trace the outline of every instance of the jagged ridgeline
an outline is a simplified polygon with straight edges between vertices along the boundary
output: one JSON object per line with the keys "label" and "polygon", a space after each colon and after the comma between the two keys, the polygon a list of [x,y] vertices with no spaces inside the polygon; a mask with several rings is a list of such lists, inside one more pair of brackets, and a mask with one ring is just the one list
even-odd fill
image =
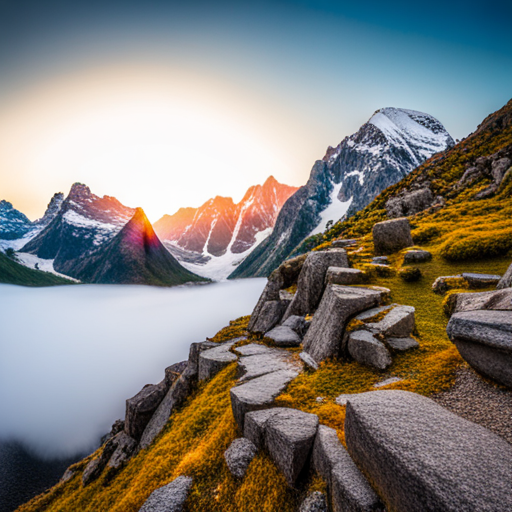
{"label": "jagged ridgeline", "polygon": [[335,148],[329,147],[325,156],[314,164],[307,184],[299,189],[284,205],[279,214],[272,234],[247,257],[229,277],[233,278],[258,276],[266,277],[286,259],[306,237],[323,232],[329,223],[335,222],[346,215],[350,215],[369,204],[384,189],[399,181],[429,157],[452,146],[454,141],[439,121],[428,114],[410,110],[394,108],[385,108],[378,111],[354,134],[346,138]]}

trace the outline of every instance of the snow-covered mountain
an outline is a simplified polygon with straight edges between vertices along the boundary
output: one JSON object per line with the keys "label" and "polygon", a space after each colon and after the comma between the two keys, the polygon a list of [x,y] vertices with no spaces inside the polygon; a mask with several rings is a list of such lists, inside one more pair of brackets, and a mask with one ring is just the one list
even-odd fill
{"label": "snow-covered mountain", "polygon": [[43,260],[53,260],[53,267],[56,271],[65,273],[66,262],[82,256],[92,251],[115,236],[134,215],[135,209],[124,206],[116,198],[107,196],[99,197],[93,194],[87,186],[79,183],[74,183],[67,197],[64,200],[62,194],[56,194],[52,200],[47,211],[51,209],[51,215],[30,240],[21,247],[19,257],[23,261],[26,253]]}
{"label": "snow-covered mountain", "polygon": [[155,231],[166,246],[185,267],[200,275],[215,279],[225,279],[237,264],[241,261],[270,234],[281,207],[298,188],[280,184],[271,175],[264,184],[250,187],[241,201],[236,205],[231,198],[218,196],[208,201],[198,208],[182,208],[173,215],[166,215],[154,224]]}
{"label": "snow-covered mountain", "polygon": [[431,156],[454,145],[454,141],[440,122],[430,115],[417,111],[395,108],[385,108],[378,111],[354,134],[343,139],[337,147],[328,147],[325,157],[314,164],[307,184],[290,197],[281,210],[271,236],[258,246],[234,271],[229,277],[266,276],[288,257],[301,241],[311,235],[324,231],[329,221],[336,222],[346,215],[352,214],[366,206],[384,189],[397,182]]}

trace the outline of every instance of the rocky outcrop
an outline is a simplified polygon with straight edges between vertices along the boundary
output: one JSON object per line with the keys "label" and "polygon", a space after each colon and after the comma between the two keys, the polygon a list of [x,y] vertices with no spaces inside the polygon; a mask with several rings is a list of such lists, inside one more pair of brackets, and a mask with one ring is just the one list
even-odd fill
{"label": "rocky outcrop", "polygon": [[512,464],[512,446],[485,428],[463,419],[444,409],[428,398],[405,391],[376,391],[362,394],[348,401],[345,424],[345,438],[348,451],[356,463],[369,477],[389,509],[399,512],[424,512],[438,510],[448,512],[458,512],[465,510],[504,512],[512,508],[512,495],[510,491],[510,468]]}
{"label": "rocky outcrop", "polygon": [[249,465],[256,454],[257,450],[256,446],[249,439],[242,437],[234,440],[224,454],[224,457],[231,473],[236,478],[243,478]]}
{"label": "rocky outcrop", "polygon": [[329,357],[336,357],[340,354],[345,325],[351,317],[362,311],[378,305],[382,299],[381,292],[369,288],[329,285],[326,289],[303,342],[304,352],[310,356],[317,364]]}
{"label": "rocky outcrop", "polygon": [[428,188],[422,188],[411,192],[407,191],[403,192],[399,195],[391,198],[387,201],[385,206],[387,215],[390,218],[395,218],[411,216],[428,208],[434,203],[434,198],[430,189]]}
{"label": "rocky outcrop", "polygon": [[408,219],[404,218],[397,219],[381,222],[375,224],[372,230],[375,254],[378,255],[385,255],[392,254],[406,248],[414,245],[411,235],[410,227]]}
{"label": "rocky outcrop", "polygon": [[500,280],[497,286],[498,289],[502,289],[512,287],[512,263],[508,268],[506,272]]}
{"label": "rocky outcrop", "polygon": [[447,327],[448,336],[454,342],[462,357],[475,369],[481,373],[508,387],[512,387],[512,313],[508,311],[480,310],[457,313],[452,316]]}
{"label": "rocky outcrop", "polygon": [[325,277],[329,267],[335,267],[348,268],[349,266],[345,249],[332,249],[332,250],[312,252],[308,254],[297,281],[297,290],[294,297],[285,314],[285,319],[292,315],[297,315],[302,316],[314,312],[320,302],[325,285]]}
{"label": "rocky outcrop", "polygon": [[140,507],[139,512],[182,512],[191,487],[193,482],[191,477],[180,476],[168,484],[153,491],[141,508]]}

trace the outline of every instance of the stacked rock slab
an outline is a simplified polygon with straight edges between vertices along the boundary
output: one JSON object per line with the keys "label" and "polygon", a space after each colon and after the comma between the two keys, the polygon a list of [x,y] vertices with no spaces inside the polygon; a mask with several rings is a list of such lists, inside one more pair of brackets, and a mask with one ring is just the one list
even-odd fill
{"label": "stacked rock slab", "polygon": [[303,316],[314,312],[320,302],[325,286],[325,277],[329,267],[335,267],[348,268],[349,266],[345,249],[332,249],[325,251],[312,252],[308,254],[297,281],[297,291],[284,316],[284,320],[293,315]]}
{"label": "stacked rock slab", "polygon": [[399,218],[397,219],[381,222],[375,224],[372,231],[373,235],[374,248],[376,256],[392,254],[399,251],[404,248],[413,246],[414,244],[411,236],[410,225],[407,218]]}
{"label": "stacked rock slab", "polygon": [[307,255],[302,255],[284,262],[269,276],[267,284],[258,301],[252,313],[248,328],[249,332],[256,332],[263,333],[268,331],[274,327],[280,321],[283,314],[289,305],[289,301],[281,298],[280,292],[295,283],[300,273]]}
{"label": "stacked rock slab", "polygon": [[303,342],[304,353],[317,364],[326,359],[340,354],[345,325],[351,317],[360,312],[380,304],[382,297],[382,292],[370,288],[329,285],[326,289]]}
{"label": "stacked rock slab", "polygon": [[447,328],[447,334],[454,343],[462,357],[477,371],[512,389],[512,311],[478,310],[455,313],[451,318]]}
{"label": "stacked rock slab", "polygon": [[282,349],[270,348],[263,345],[250,344],[235,349],[238,353],[243,355],[239,359],[239,367],[242,374],[241,383],[230,390],[232,408],[234,417],[241,431],[244,432],[244,421],[247,412],[268,408],[272,406],[276,398],[285,388],[302,370],[302,364],[295,359],[292,354]]}
{"label": "stacked rock slab", "polygon": [[290,486],[294,486],[303,472],[310,455],[318,428],[318,419],[316,415],[303,412],[295,409],[281,408],[251,412],[247,414],[244,436],[252,441],[259,448],[265,447],[271,457],[277,466],[281,470]]}
{"label": "stacked rock slab", "polygon": [[382,510],[382,505],[379,498],[373,490],[366,479],[357,467],[346,450],[340,442],[335,430],[320,424],[315,440],[312,457],[313,467],[327,484],[333,512],[368,512]]}
{"label": "stacked rock slab", "polygon": [[182,512],[192,484],[192,478],[184,476],[180,476],[168,484],[153,491],[141,508],[140,507],[139,512]]}
{"label": "stacked rock slab", "polygon": [[345,422],[345,438],[348,451],[356,463],[371,480],[389,510],[400,512],[458,512],[462,511],[503,512],[512,510],[512,499],[510,473],[512,466],[512,446],[503,439],[483,427],[463,419],[441,407],[428,398],[405,391],[375,391],[361,394],[348,401]]}
{"label": "stacked rock slab", "polygon": [[506,272],[503,276],[499,282],[497,286],[497,289],[502,289],[512,287],[512,263],[508,268]]}

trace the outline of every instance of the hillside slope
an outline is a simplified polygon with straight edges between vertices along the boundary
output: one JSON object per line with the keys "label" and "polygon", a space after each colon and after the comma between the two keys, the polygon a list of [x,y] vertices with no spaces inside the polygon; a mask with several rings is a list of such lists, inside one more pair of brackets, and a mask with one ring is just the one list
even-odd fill
{"label": "hillside slope", "polygon": [[66,274],[88,283],[117,284],[142,284],[164,286],[172,286],[192,282],[206,281],[182,267],[171,254],[167,251],[158,238],[144,212],[141,208],[137,208],[134,215],[114,238],[89,255],[84,256],[74,260],[69,260],[61,264]]}
{"label": "hillside slope", "polygon": [[378,111],[354,134],[346,138],[335,148],[329,147],[325,156],[314,164],[307,184],[299,189],[284,205],[278,217],[272,235],[255,249],[237,268],[230,276],[231,278],[260,276],[266,276],[291,254],[297,245],[309,235],[323,232],[327,225],[355,212],[367,205],[385,188],[399,181],[427,158],[452,146],[454,141],[439,121],[428,114],[410,110],[394,108],[385,108]]}

